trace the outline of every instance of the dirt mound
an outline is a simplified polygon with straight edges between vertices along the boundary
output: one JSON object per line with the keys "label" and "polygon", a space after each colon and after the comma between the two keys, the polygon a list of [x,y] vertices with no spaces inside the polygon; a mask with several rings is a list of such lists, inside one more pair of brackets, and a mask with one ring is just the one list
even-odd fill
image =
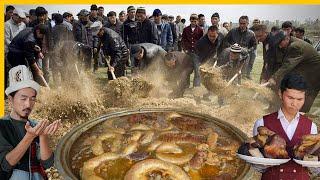
{"label": "dirt mound", "polygon": [[105,95],[105,105],[108,107],[124,107],[133,105],[133,103],[137,101],[138,98],[143,98],[148,97],[149,94],[153,87],[151,84],[141,78],[136,78],[130,79],[126,77],[120,77],[115,80],[109,81],[107,85],[104,89]]}
{"label": "dirt mound", "polygon": [[229,97],[235,94],[237,93],[231,84],[229,87],[227,81],[223,79],[223,76],[221,70],[212,66],[211,67],[205,65],[200,67],[200,73],[202,84],[210,91],[217,95],[225,97]]}

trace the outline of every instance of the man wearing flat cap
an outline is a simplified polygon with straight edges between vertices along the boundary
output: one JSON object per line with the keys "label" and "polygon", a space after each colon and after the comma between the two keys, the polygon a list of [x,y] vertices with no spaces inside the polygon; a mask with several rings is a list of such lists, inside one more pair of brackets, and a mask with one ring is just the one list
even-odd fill
{"label": "man wearing flat cap", "polygon": [[23,180],[27,179],[40,180],[48,179],[44,170],[50,168],[54,162],[53,152],[49,146],[49,141],[48,136],[54,135],[60,127],[60,121],[55,121],[50,124],[48,120],[38,121],[31,120],[29,117],[35,104],[37,95],[39,92],[40,88],[39,84],[34,81],[32,77],[32,74],[26,66],[21,65],[13,68],[9,71],[9,82],[10,84],[5,91],[11,108],[11,113],[0,119],[0,127],[1,131],[0,136],[0,180]]}
{"label": "man wearing flat cap", "polygon": [[296,38],[292,36],[288,36],[285,32],[281,31],[276,35],[277,40],[276,41],[277,48],[276,49],[276,62],[279,66],[268,82],[273,85],[278,85],[281,80],[286,74],[293,73],[301,75],[306,81],[309,87],[305,102],[301,110],[303,112],[308,112],[320,90],[320,72],[319,74],[320,66],[320,56],[313,46],[306,42],[300,39]]}
{"label": "man wearing flat cap", "polygon": [[79,21],[75,22],[73,29],[74,37],[75,41],[82,43],[85,48],[82,49],[84,61],[85,68],[86,70],[90,70],[91,69],[93,48],[97,48],[98,44],[97,39],[93,39],[93,36],[91,28],[90,28],[93,23],[89,20],[89,18],[90,12],[85,9],[83,9],[77,14]]}
{"label": "man wearing flat cap", "polygon": [[68,29],[68,30],[72,31],[73,29],[73,24],[72,26],[73,20],[73,14],[69,12],[64,12],[63,15],[63,21],[62,25],[63,23]]}
{"label": "man wearing flat cap", "polygon": [[146,9],[143,7],[138,7],[136,12],[137,28],[136,26],[137,31],[136,36],[137,43],[149,43],[158,44],[159,40],[157,29],[155,23],[148,19],[146,15]]}
{"label": "man wearing flat cap", "polygon": [[126,45],[130,50],[131,45],[136,43],[136,31],[137,23],[135,20],[135,18],[136,10],[134,6],[129,6],[127,9],[127,18],[124,22],[121,28],[120,33],[121,31],[121,36],[126,44]]}

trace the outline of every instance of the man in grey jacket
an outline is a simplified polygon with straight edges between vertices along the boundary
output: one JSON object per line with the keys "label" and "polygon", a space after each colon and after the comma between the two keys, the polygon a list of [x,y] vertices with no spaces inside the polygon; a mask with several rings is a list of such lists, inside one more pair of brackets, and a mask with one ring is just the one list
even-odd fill
{"label": "man in grey jacket", "polygon": [[160,46],[155,44],[149,43],[139,43],[141,44],[136,44],[131,47],[131,54],[134,59],[134,61],[133,66],[141,70],[145,69],[158,57],[162,58],[163,57],[166,55],[166,51]]}

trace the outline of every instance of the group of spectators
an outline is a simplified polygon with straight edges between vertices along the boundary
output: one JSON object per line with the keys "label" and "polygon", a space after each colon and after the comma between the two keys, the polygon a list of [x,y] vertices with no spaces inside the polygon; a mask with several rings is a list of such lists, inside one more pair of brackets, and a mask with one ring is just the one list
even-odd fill
{"label": "group of spectators", "polygon": [[[73,53],[84,69],[96,71],[99,67],[104,66],[108,67],[108,80],[126,75],[126,69],[130,68],[132,73],[138,72],[145,69],[157,58],[163,59],[163,67],[176,86],[171,97],[181,97],[185,89],[190,86],[190,74],[194,73],[193,87],[200,86],[201,80],[199,71],[201,65],[208,62],[224,68],[228,72],[240,73],[236,82],[240,83],[241,76],[251,80],[251,73],[257,52],[257,46],[258,42],[263,42],[263,52],[264,64],[261,77],[261,83],[270,81],[269,84],[273,84],[278,79],[273,75],[279,75],[278,70],[286,65],[285,58],[297,53],[287,54],[287,47],[282,47],[278,50],[282,37],[287,37],[291,40],[301,39],[307,43],[311,43],[304,35],[304,28],[300,27],[294,28],[291,22],[287,21],[282,24],[281,28],[273,26],[265,39],[261,40],[261,31],[265,34],[268,29],[265,25],[261,24],[259,19],[253,19],[251,28],[249,25],[249,17],[244,15],[239,17],[238,27],[232,27],[231,23],[225,22],[220,26],[220,14],[216,12],[211,15],[211,25],[207,25],[204,14],[191,14],[189,18],[191,24],[186,27],[185,22],[179,15],[175,18],[171,15],[163,14],[160,9],[155,9],[151,15],[147,15],[145,7],[128,6],[127,11],[121,11],[117,17],[116,11],[111,11],[104,15],[104,7],[92,4],[89,11],[83,8],[77,15],[77,21],[71,12],[53,13],[49,19],[47,9],[40,7],[27,11],[7,5],[5,17],[5,41],[6,67],[7,71],[12,67],[19,65],[26,65],[30,67],[35,77],[42,77],[48,84],[51,70],[54,84],[65,80],[70,69],[65,69],[67,63],[66,56]],[[227,79],[233,76],[228,74]],[[314,94],[318,93],[316,89]]]}

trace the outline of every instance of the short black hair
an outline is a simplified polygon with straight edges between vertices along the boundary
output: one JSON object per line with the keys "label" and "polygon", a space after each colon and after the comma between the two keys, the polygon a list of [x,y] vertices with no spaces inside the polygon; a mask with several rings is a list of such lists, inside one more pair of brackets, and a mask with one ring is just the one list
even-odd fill
{"label": "short black hair", "polygon": [[181,19],[181,23],[182,21],[183,25],[186,21],[186,19]]}
{"label": "short black hair", "polygon": [[36,16],[36,10],[34,9],[30,9],[29,11],[29,15],[32,16]]}
{"label": "short black hair", "polygon": [[36,8],[35,12],[37,17],[44,15],[48,13],[46,9],[43,7],[40,6]]}
{"label": "short black hair", "polygon": [[298,74],[290,73],[286,75],[285,75],[280,84],[280,88],[281,92],[282,93],[288,89],[293,89],[306,92],[308,88],[307,82],[305,81],[304,77]]}
{"label": "short black hair", "polygon": [[64,23],[63,22],[63,16],[61,14],[57,13],[54,17],[56,18],[54,20],[57,25],[60,24]]}
{"label": "short black hair", "polygon": [[261,31],[266,32],[267,30],[267,26],[263,24],[256,24],[258,25],[254,25],[252,28],[252,31],[256,32]]}
{"label": "short black hair", "polygon": [[99,6],[98,9],[104,9],[104,7],[103,6]]}
{"label": "short black hair", "polygon": [[209,31],[217,31],[218,33],[219,30],[217,25],[213,25],[209,27],[208,30]]}
{"label": "short black hair", "polygon": [[305,33],[305,29],[302,27],[297,27],[297,29],[296,27],[294,31],[297,32],[304,34]]}
{"label": "short black hair", "polygon": [[15,6],[10,5],[6,6],[6,12],[11,11],[12,11],[16,8],[13,7]]}
{"label": "short black hair", "polygon": [[281,28],[292,28],[293,26],[291,22],[289,21],[285,21],[284,23],[283,21]]}
{"label": "short black hair", "polygon": [[112,11],[110,11],[107,15],[107,17],[116,16],[116,12]]}
{"label": "short black hair", "polygon": [[199,20],[201,17],[206,17],[202,14],[199,14],[198,17]]}
{"label": "short black hair", "polygon": [[280,28],[278,26],[274,26],[271,28],[271,32],[281,31],[280,30]]}
{"label": "short black hair", "polygon": [[42,33],[43,35],[47,34],[48,30],[48,26],[44,24],[39,24],[34,27],[34,31],[35,31],[39,30],[41,35]]}
{"label": "short black hair", "polygon": [[248,16],[244,15],[242,16],[240,16],[239,20],[240,22],[240,19],[244,19],[248,21],[249,21],[249,20]]}

